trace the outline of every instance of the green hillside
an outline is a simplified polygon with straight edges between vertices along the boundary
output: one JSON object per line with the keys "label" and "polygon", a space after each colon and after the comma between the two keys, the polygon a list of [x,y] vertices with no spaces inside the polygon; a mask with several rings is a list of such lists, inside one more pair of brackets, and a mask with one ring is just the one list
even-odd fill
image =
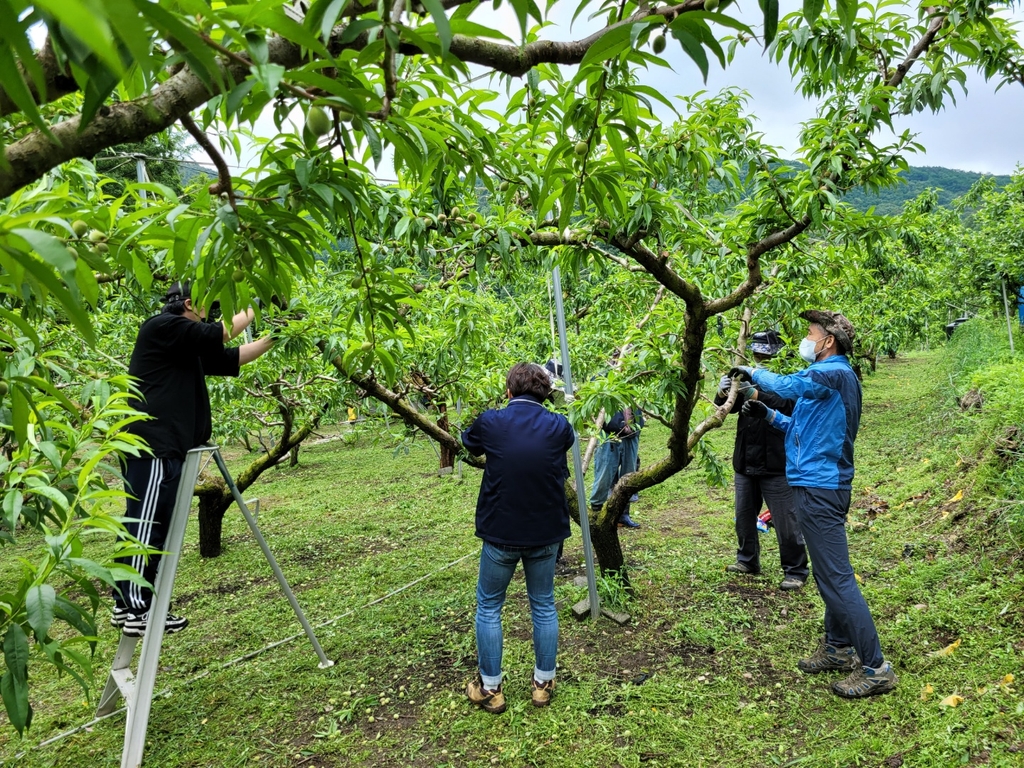
{"label": "green hillside", "polygon": [[[984,174],[941,167],[911,167],[903,177],[904,183],[876,194],[856,190],[848,194],[844,200],[859,210],[865,211],[875,205],[876,213],[888,215],[899,213],[906,201],[915,198],[922,192],[929,188],[939,188],[939,205],[948,205],[953,199],[966,193]],[[1003,175],[994,177],[998,186],[1003,186],[1009,182],[1010,177]]]}

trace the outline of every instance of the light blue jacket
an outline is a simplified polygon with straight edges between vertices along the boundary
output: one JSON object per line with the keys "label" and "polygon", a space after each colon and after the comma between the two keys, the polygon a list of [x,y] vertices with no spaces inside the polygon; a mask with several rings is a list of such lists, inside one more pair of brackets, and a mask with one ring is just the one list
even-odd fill
{"label": "light blue jacket", "polygon": [[797,402],[791,418],[777,412],[770,424],[786,433],[787,479],[791,486],[831,489],[851,489],[854,472],[854,442],[858,431],[862,405],[862,395],[859,381],[846,356],[838,355],[812,364],[804,370],[792,375],[778,375],[762,369],[754,369],[753,382],[759,388]]}

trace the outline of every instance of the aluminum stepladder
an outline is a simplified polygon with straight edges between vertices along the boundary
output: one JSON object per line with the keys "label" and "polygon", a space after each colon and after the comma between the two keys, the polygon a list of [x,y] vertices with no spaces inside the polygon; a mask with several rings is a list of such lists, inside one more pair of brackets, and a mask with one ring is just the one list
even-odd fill
{"label": "aluminum stepladder", "polygon": [[130,666],[139,638],[122,635],[96,713],[98,717],[112,713],[123,696],[127,709],[127,718],[121,768],[137,768],[141,766],[166,620],[177,568],[183,544],[193,494],[202,458],[207,452],[211,454],[280,584],[290,604],[320,660],[319,668],[327,668],[334,664],[325,654],[247,505],[230,475],[217,446],[204,445],[187,452],[177,493],[163,556],[159,564],[154,585],[154,595],[140,654],[137,674],[133,675]]}

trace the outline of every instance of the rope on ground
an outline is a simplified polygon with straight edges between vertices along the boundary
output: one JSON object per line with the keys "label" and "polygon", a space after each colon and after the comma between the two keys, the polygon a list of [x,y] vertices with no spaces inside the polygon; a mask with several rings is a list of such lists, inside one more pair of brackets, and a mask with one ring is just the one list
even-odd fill
{"label": "rope on ground", "polygon": [[[314,630],[330,626],[351,615],[389,599],[475,555],[475,551],[466,554],[432,572],[422,576],[376,599],[355,608],[324,622],[314,625]],[[219,671],[249,660],[268,651],[305,636],[304,631],[269,644],[257,650],[223,663],[211,670],[207,670],[186,680],[187,685],[191,684],[207,677],[214,671]],[[41,742],[31,749],[39,749],[52,744],[89,728],[113,716],[127,711],[127,705],[103,716],[95,718],[84,724],[59,734]],[[165,688],[155,695],[159,697],[164,697],[170,694],[170,690]],[[20,759],[26,755],[27,751],[16,754],[15,759]]]}

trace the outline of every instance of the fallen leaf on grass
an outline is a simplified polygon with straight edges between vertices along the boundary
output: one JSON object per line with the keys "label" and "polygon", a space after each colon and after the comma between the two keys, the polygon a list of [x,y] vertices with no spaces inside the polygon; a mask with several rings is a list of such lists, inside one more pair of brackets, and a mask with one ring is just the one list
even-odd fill
{"label": "fallen leaf on grass", "polygon": [[954,708],[960,705],[964,701],[964,697],[957,694],[953,694],[943,699],[940,703],[940,706]]}
{"label": "fallen leaf on grass", "polygon": [[930,684],[926,684],[922,690],[919,698],[923,701],[929,700],[931,696],[934,692],[934,687]]}
{"label": "fallen leaf on grass", "polygon": [[963,491],[961,488],[949,501],[949,503],[962,501],[963,497]]}
{"label": "fallen leaf on grass", "polygon": [[927,656],[934,657],[947,657],[953,655],[956,650],[961,644],[961,639],[957,639],[952,643],[937,651],[930,652]]}

